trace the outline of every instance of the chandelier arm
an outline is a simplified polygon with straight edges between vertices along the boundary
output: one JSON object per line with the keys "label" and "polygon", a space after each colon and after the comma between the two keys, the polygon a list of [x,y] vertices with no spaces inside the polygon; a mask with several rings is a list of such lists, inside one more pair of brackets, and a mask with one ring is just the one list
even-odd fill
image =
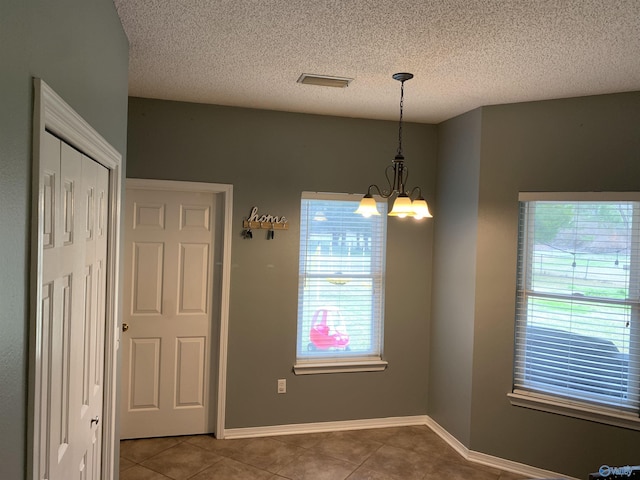
{"label": "chandelier arm", "polygon": [[375,189],[378,193],[376,194],[385,199],[390,197],[392,192],[385,193],[386,191],[380,189],[377,185],[373,184],[368,187],[368,195],[372,195],[372,189]]}
{"label": "chandelier arm", "polygon": [[418,192],[418,196],[415,198],[419,198],[422,197],[421,188],[418,186],[417,186],[412,189],[410,194],[408,195],[413,198],[413,196],[416,191]]}
{"label": "chandelier arm", "polygon": [[[396,189],[397,177],[397,170],[396,165],[397,164],[393,163],[387,166],[385,170],[385,176],[387,180],[389,188],[386,195],[382,197],[388,198],[393,194]],[[393,182],[389,175],[389,169],[393,169]]]}

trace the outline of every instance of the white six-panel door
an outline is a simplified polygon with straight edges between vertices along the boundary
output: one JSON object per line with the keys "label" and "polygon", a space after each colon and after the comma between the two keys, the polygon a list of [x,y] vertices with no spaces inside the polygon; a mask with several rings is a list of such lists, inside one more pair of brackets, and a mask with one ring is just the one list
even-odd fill
{"label": "white six-panel door", "polygon": [[38,478],[52,480],[100,480],[103,398],[107,230],[109,175],[106,169],[49,133],[43,137],[42,179],[44,183],[44,196],[41,206],[43,218],[42,308],[43,342],[47,342],[47,357],[42,359],[43,369],[49,376],[44,381],[40,414],[45,431],[41,438]]}
{"label": "white six-panel door", "polygon": [[127,188],[125,218],[125,266],[123,322],[128,328],[122,335],[121,424],[121,438],[135,438],[206,433],[213,432],[215,425],[215,410],[211,404],[212,314],[213,271],[215,214],[215,196],[211,193],[204,193]]}

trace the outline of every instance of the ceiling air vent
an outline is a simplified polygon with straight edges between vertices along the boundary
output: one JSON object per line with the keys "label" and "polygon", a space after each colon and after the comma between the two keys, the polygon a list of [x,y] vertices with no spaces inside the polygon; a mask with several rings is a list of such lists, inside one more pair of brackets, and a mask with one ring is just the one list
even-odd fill
{"label": "ceiling air vent", "polygon": [[348,86],[353,79],[351,78],[339,77],[323,75],[307,74],[306,73],[301,75],[297,81],[299,83],[309,85],[323,86],[340,88],[344,88]]}

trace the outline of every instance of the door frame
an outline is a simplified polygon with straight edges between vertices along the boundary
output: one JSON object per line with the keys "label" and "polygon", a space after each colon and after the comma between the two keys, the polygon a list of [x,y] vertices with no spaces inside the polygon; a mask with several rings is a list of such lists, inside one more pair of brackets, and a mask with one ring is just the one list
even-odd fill
{"label": "door frame", "polygon": [[126,189],[133,189],[156,190],[210,193],[221,195],[223,203],[222,210],[223,214],[222,252],[221,257],[222,261],[220,283],[220,301],[218,333],[219,337],[218,367],[216,399],[216,405],[215,434],[217,439],[223,439],[225,434],[226,390],[228,338],[228,332],[230,297],[230,284],[231,262],[233,189],[233,185],[212,183],[164,180],[140,179],[127,178],[126,183]]}
{"label": "door frame", "polygon": [[106,316],[104,378],[103,435],[101,469],[101,478],[111,479],[115,476],[116,427],[119,332],[121,317],[119,307],[120,209],[122,173],[122,155],[113,147],[40,78],[34,78],[32,178],[31,247],[30,297],[28,412],[27,478],[36,480],[39,476],[41,464],[46,455],[46,442],[48,415],[46,404],[46,392],[50,379],[46,361],[49,353],[47,334],[42,323],[42,308],[43,220],[40,207],[44,204],[44,186],[42,176],[43,138],[47,130],[109,170],[109,202],[106,279]]}

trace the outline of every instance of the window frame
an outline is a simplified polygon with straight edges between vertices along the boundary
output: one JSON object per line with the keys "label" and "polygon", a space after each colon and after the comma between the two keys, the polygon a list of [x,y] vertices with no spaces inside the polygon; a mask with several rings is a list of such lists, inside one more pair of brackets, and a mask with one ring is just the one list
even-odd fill
{"label": "window frame", "polygon": [[[516,387],[516,360],[519,354],[517,341],[514,336],[514,358],[512,391],[507,395],[512,405],[631,429],[640,430],[640,407],[633,410],[623,407],[609,406],[548,392]],[[521,192],[518,199],[520,203],[536,201],[577,202],[640,202],[640,192]],[[640,320],[639,315],[640,303],[637,299],[628,303],[632,305],[629,360],[629,381],[634,383],[628,389],[635,389],[634,397],[640,396],[640,388],[637,383],[640,366],[640,358],[638,354],[640,349]],[[522,261],[531,266],[532,259],[519,258],[516,289],[516,317],[515,330],[516,336],[520,328],[526,328],[526,319],[523,326],[518,324],[518,314],[520,306],[520,296],[524,295],[530,281],[530,272],[520,266]],[[637,290],[640,277],[640,258],[632,253],[630,263],[630,291],[632,287]],[[521,242],[527,242],[528,238],[518,233],[518,256],[524,251],[523,257],[531,253],[521,246]],[[635,242],[640,242],[640,225],[634,222],[632,233]],[[521,212],[519,207],[518,212],[518,228],[520,228]],[[632,218],[637,219],[635,212]]]}
{"label": "window frame", "polygon": [[302,327],[300,315],[303,299],[303,291],[302,284],[308,276],[317,278],[317,274],[309,275],[303,268],[303,262],[302,255],[306,255],[306,245],[303,251],[303,241],[310,242],[311,238],[304,238],[307,232],[303,227],[302,217],[304,213],[303,204],[304,200],[335,201],[353,201],[355,211],[362,196],[361,194],[302,192],[300,203],[301,207],[299,267],[298,276],[299,283],[298,298],[298,311],[296,323],[297,332],[296,337],[296,361],[293,367],[293,372],[298,375],[357,372],[373,372],[385,370],[389,363],[382,358],[384,341],[384,303],[385,289],[384,282],[386,264],[387,220],[386,212],[387,202],[380,197],[375,197],[383,220],[380,235],[382,242],[381,255],[376,257],[373,262],[377,266],[377,270],[370,273],[372,278],[380,276],[379,298],[375,303],[379,305],[378,324],[373,326],[378,332],[378,347],[376,352],[368,355],[347,354],[341,353],[313,356],[300,356]]}

